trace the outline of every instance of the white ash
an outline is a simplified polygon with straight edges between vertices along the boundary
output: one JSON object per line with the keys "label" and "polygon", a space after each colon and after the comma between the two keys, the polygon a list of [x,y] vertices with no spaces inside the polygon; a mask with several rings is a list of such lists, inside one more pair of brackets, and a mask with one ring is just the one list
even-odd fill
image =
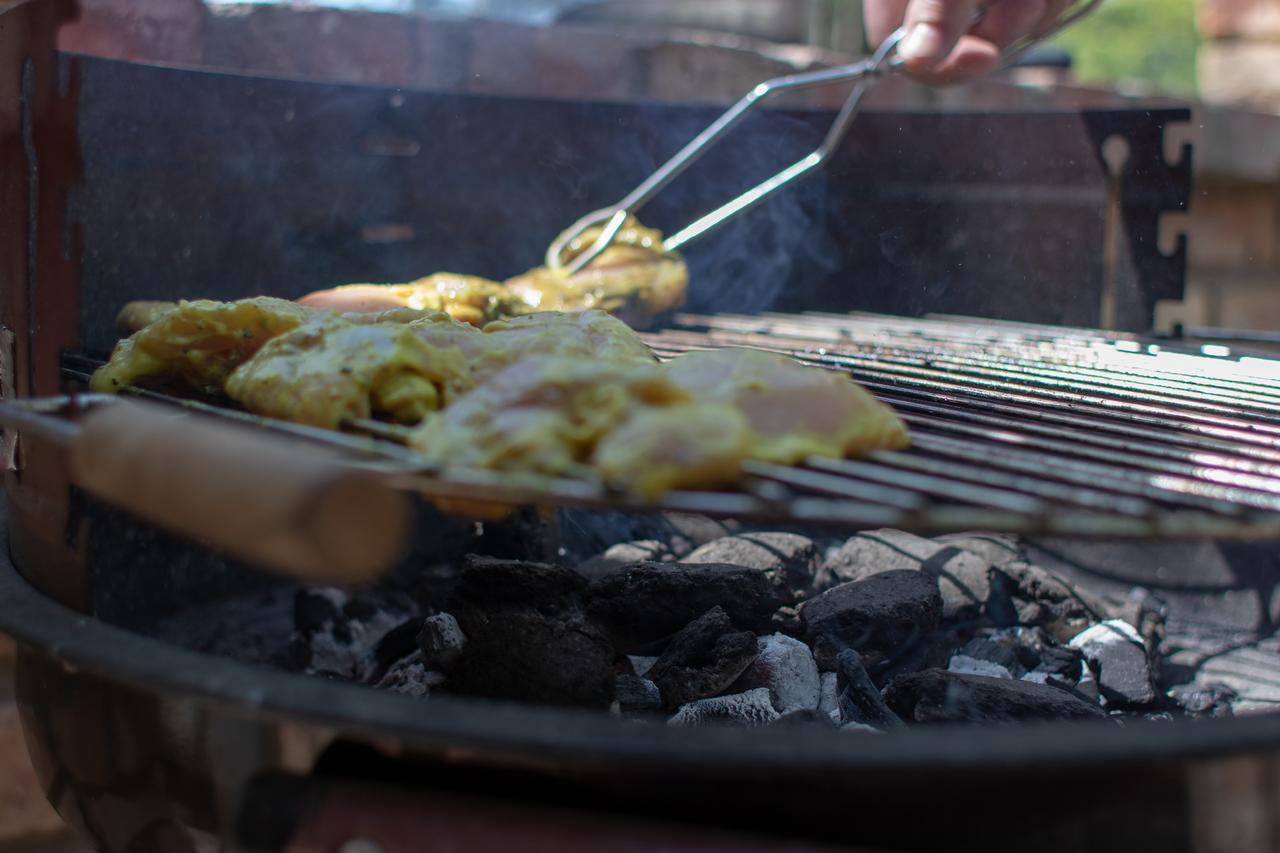
{"label": "white ash", "polygon": [[1126,705],[1148,705],[1157,698],[1146,646],[1136,628],[1123,620],[1112,619],[1086,629],[1071,639],[1069,646],[1080,649],[1096,678],[1100,693],[1108,702]]}
{"label": "white ash", "polygon": [[780,716],[774,708],[768,689],[758,688],[739,694],[702,699],[683,705],[668,721],[668,725],[675,727],[711,724],[734,724],[746,726],[764,726],[775,722]]}
{"label": "white ash", "polygon": [[378,670],[379,665],[375,653],[378,643],[393,629],[404,622],[404,614],[387,611],[378,611],[365,620],[351,620],[343,623],[343,629],[349,636],[337,636],[334,623],[328,623],[310,637],[311,659],[305,671],[311,674],[331,674],[363,682],[368,681]]}
{"label": "white ash", "polygon": [[379,689],[383,689],[416,698],[427,697],[432,689],[444,683],[445,677],[442,673],[431,671],[424,662],[422,652],[416,652],[411,655],[396,662],[376,685]]}
{"label": "white ash", "polygon": [[1013,680],[1013,675],[1006,667],[988,660],[984,660],[962,654],[952,655],[947,670],[954,673],[984,676],[994,678]]}
{"label": "white ash", "polygon": [[634,673],[638,676],[644,677],[658,660],[658,656],[645,656],[629,655],[628,658],[632,666]]}
{"label": "white ash", "polygon": [[781,633],[757,638],[757,657],[730,689],[740,692],[762,687],[768,690],[774,707],[780,714],[801,710],[816,710],[820,705],[821,685],[817,664],[808,646],[800,641]]}
{"label": "white ash", "polygon": [[826,672],[820,674],[820,697],[818,709],[819,713],[827,715],[834,723],[839,724],[841,720],[838,698],[838,674],[833,672]]}
{"label": "white ash", "polygon": [[844,733],[861,734],[884,734],[882,730],[867,724],[856,722],[849,722],[840,726],[839,730]]}

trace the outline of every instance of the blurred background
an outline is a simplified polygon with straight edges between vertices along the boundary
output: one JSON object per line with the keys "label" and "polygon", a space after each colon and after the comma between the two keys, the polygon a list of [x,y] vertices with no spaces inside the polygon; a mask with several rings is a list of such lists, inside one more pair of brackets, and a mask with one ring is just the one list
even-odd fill
{"label": "blurred background", "polygon": [[[866,51],[859,0],[291,0],[84,0],[81,22],[64,29],[64,48],[124,59],[198,64],[262,74],[504,95],[729,103],[757,81],[789,71],[844,62]],[[1229,330],[1280,330],[1280,49],[1280,0],[1106,0],[1100,11],[1040,52],[1039,67],[1015,69],[1000,80],[942,91],[893,84],[878,88],[873,105],[882,108],[1014,109],[1122,105],[1126,99],[1159,104],[1166,97],[1193,107],[1195,119],[1168,139],[1171,161],[1186,140],[1195,143],[1196,191],[1189,215],[1165,216],[1161,243],[1170,252],[1182,232],[1191,238],[1186,302],[1160,306],[1156,328],[1189,327]]]}

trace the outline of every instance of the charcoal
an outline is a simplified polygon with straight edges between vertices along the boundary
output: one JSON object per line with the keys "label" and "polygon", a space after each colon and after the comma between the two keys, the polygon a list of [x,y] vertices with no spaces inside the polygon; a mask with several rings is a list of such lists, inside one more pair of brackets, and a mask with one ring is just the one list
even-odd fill
{"label": "charcoal", "polygon": [[294,598],[293,611],[294,630],[305,634],[320,630],[328,623],[333,623],[342,618],[341,606],[347,602],[347,595],[340,590],[332,588],[299,588]]}
{"label": "charcoal", "polygon": [[432,671],[424,662],[420,652],[415,652],[392,664],[376,686],[380,689],[387,690],[416,698],[421,698],[429,695],[431,689],[443,683],[446,677],[442,674]]}
{"label": "charcoal", "polygon": [[775,722],[779,716],[772,704],[768,691],[762,687],[744,693],[699,700],[682,706],[668,721],[669,726],[684,726],[714,724],[733,724],[747,726],[764,726]]}
{"label": "charcoal", "polygon": [[756,639],[753,633],[736,631],[727,613],[721,607],[715,607],[683,628],[671,641],[646,675],[658,686],[665,706],[673,709],[698,699],[714,696],[729,687],[756,657]]}
{"label": "charcoal", "polygon": [[373,653],[378,674],[384,673],[394,663],[410,655],[418,649],[416,639],[421,621],[417,616],[400,623],[385,634],[375,645]]}
{"label": "charcoal", "polygon": [[989,637],[977,637],[971,640],[960,649],[959,655],[996,665],[1008,672],[1013,677],[1020,677],[1027,671],[1019,658],[1017,640],[1011,633],[999,634]]}
{"label": "charcoal", "polygon": [[1134,588],[1123,602],[1111,609],[1114,617],[1123,620],[1135,628],[1143,643],[1150,652],[1157,653],[1164,649],[1167,630],[1166,625],[1169,613],[1169,605],[1162,599],[1144,588]]}
{"label": "charcoal", "polygon": [[1205,687],[1190,684],[1176,687],[1169,691],[1170,698],[1180,706],[1184,711],[1192,716],[1218,718],[1233,716],[1233,706],[1238,698],[1237,693],[1224,685],[1212,685]]}
{"label": "charcoal", "polygon": [[657,645],[712,608],[720,606],[739,629],[763,634],[770,629],[772,616],[778,608],[791,602],[789,592],[773,583],[765,572],[751,568],[714,564],[685,564],[641,563],[623,569],[617,573],[591,582],[588,592],[589,609],[592,615],[608,628],[616,646],[625,653],[644,654],[655,650]]}
{"label": "charcoal", "polygon": [[821,713],[816,709],[810,709],[796,708],[781,714],[771,725],[775,727],[819,727],[829,729],[834,725],[834,721],[827,715]]}
{"label": "charcoal", "polygon": [[448,613],[439,613],[431,616],[422,622],[421,626],[415,637],[416,643],[422,654],[425,663],[430,667],[441,672],[450,672],[465,650],[466,637],[454,616]]}
{"label": "charcoal", "polygon": [[[322,627],[305,634],[296,632],[289,642],[288,661],[293,668],[312,674],[327,673],[346,680],[364,682],[378,678],[390,663],[397,657],[392,650],[397,644],[393,642],[380,654],[378,649],[386,637],[405,622],[406,613],[389,610],[374,610],[364,619],[350,619],[340,616],[337,620],[325,622]],[[365,613],[364,608],[355,612]],[[411,645],[404,652],[412,651]]]}
{"label": "charcoal", "polygon": [[1083,654],[1080,649],[1070,646],[1047,646],[1042,650],[1040,662],[1033,671],[1067,680],[1073,684],[1079,680],[1081,673],[1081,665]]}
{"label": "charcoal", "polygon": [[835,655],[844,647],[858,650],[871,667],[899,653],[906,644],[915,642],[938,626],[942,612],[942,602],[935,580],[920,572],[906,570],[881,573],[863,580],[842,584],[803,604],[800,609],[808,640],[813,646],[821,669],[835,669]]}
{"label": "charcoal", "polygon": [[617,544],[577,566],[575,571],[589,580],[610,575],[629,565],[645,562],[669,562],[676,558],[666,544],[657,540],[640,540]]}
{"label": "charcoal", "polygon": [[479,696],[558,705],[608,707],[614,699],[614,661],[616,654],[605,629],[587,615],[581,598],[586,582],[571,570],[546,565],[483,559],[468,559],[448,608],[467,639],[464,651],[450,678],[450,691]]}
{"label": "charcoal", "polygon": [[785,606],[778,609],[773,615],[771,622],[772,633],[779,633],[796,638],[804,638],[804,627],[799,615],[798,608],[791,606]]}
{"label": "charcoal", "polygon": [[1109,617],[1109,609],[1103,601],[1041,567],[1025,562],[1013,562],[992,571],[992,598],[1002,598],[1009,609],[1004,615],[1006,628],[1014,625],[1043,627],[1052,639],[1060,643],[1065,643],[1085,629]]}
{"label": "charcoal", "polygon": [[1018,537],[1007,534],[984,532],[973,532],[969,533],[951,534],[936,537],[932,540],[939,544],[956,547],[982,558],[989,565],[998,567],[1024,559],[1024,549]]}
{"label": "charcoal", "polygon": [[887,704],[903,719],[920,723],[981,723],[992,724],[1044,720],[1085,719],[1102,719],[1107,716],[1100,708],[1063,690],[1035,683],[957,674],[937,669],[895,677],[885,688],[884,697]]}
{"label": "charcoal", "polygon": [[856,651],[846,649],[838,654],[837,691],[837,704],[841,724],[856,723],[874,726],[878,728],[899,728],[903,726],[902,720],[886,703],[865,669],[861,656]]}
{"label": "charcoal", "polygon": [[668,531],[667,541],[673,553],[678,558],[682,558],[701,546],[718,539],[738,533],[741,527],[737,522],[717,520],[702,515],[683,513],[665,513],[662,518]]}
{"label": "charcoal", "polygon": [[1008,668],[992,661],[972,657],[968,655],[960,654],[951,657],[948,663],[947,670],[953,673],[976,675],[1002,679],[1014,679],[1013,675]]}
{"label": "charcoal", "polygon": [[799,597],[804,597],[813,592],[819,555],[815,543],[807,537],[786,532],[760,532],[739,534],[718,539],[701,546],[680,561],[685,563],[722,564],[748,567],[766,572],[777,582],[786,586]]}
{"label": "charcoal", "polygon": [[820,702],[821,684],[817,665],[809,646],[782,633],[758,638],[756,657],[730,689],[735,693],[762,687],[768,689],[776,710],[783,715],[799,709],[816,711]]}
{"label": "charcoal", "polygon": [[879,530],[854,536],[826,556],[820,566],[815,586],[820,591],[842,583],[865,579],[885,572],[907,570],[921,571],[935,579],[943,601],[943,618],[949,621],[973,619],[981,614],[991,595],[990,581],[991,563],[986,559],[954,545],[933,541],[896,530]]}
{"label": "charcoal", "polygon": [[623,712],[633,712],[656,711],[662,709],[662,701],[659,688],[654,682],[636,675],[624,674],[617,677],[615,685],[615,698]]}
{"label": "charcoal", "polygon": [[454,594],[470,601],[496,603],[516,603],[560,597],[583,592],[587,585],[586,581],[571,570],[548,564],[472,556],[468,556]]}
{"label": "charcoal", "polygon": [[1087,629],[1071,640],[1070,646],[1079,649],[1095,675],[1101,695],[1111,704],[1134,706],[1148,705],[1155,701],[1156,695],[1148,653],[1137,630],[1128,623],[1118,619],[1104,622]]}

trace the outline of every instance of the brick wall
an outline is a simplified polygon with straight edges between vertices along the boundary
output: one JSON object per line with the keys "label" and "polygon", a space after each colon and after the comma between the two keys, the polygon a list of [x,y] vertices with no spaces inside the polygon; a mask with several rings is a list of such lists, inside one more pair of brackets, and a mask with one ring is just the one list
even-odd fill
{"label": "brick wall", "polygon": [[1202,93],[1206,100],[1219,103],[1239,103],[1280,112],[1280,0],[1199,0],[1199,27],[1206,40],[1200,51],[1200,73]]}

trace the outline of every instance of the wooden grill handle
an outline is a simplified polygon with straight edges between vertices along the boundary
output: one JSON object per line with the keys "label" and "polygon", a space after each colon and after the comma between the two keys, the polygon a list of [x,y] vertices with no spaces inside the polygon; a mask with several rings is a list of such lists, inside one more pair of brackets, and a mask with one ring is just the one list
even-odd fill
{"label": "wooden grill handle", "polygon": [[407,498],[376,473],[356,467],[328,449],[235,424],[154,405],[120,401],[88,412],[71,450],[71,479],[88,493],[162,527],[198,539],[234,557],[311,583],[354,584],[371,581],[387,570],[402,553],[411,522]]}

